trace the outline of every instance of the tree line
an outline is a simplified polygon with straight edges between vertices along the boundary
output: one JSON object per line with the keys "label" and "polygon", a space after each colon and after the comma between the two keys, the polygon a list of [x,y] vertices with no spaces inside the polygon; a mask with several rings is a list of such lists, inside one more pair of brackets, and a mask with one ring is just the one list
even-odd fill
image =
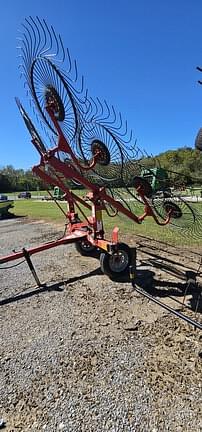
{"label": "tree line", "polygon": [[48,188],[41,180],[41,179],[33,175],[32,170],[16,169],[11,165],[10,165],[0,168],[0,192],[13,192],[35,190],[42,190]]}
{"label": "tree line", "polygon": [[162,153],[157,156],[150,158],[146,158],[145,162],[148,167],[161,166],[167,170],[170,181],[173,186],[176,186],[181,183],[184,183],[185,186],[202,186],[202,155],[200,151],[188,147],[184,147],[179,149],[171,151],[171,150]]}
{"label": "tree line", "polygon": [[[170,150],[153,157],[146,157],[137,163],[138,169],[134,171],[137,175],[141,175],[141,167],[149,168],[160,167],[164,168],[168,171],[168,175],[172,184],[176,186],[183,184],[186,186],[202,186],[202,156],[200,152],[191,148],[184,147],[176,150]],[[9,165],[4,167],[0,168],[0,192],[11,192],[41,190],[51,188],[52,185],[47,185],[39,178],[32,174],[32,170],[16,169],[11,165]],[[131,168],[131,187],[132,185],[133,170]],[[74,188],[77,187],[72,183],[69,187]],[[130,171],[130,166],[132,166],[129,161],[128,167],[128,171]],[[136,160],[132,162],[136,165]],[[116,165],[116,169],[118,170],[118,165]],[[106,166],[104,170],[108,170]],[[110,170],[112,167],[108,166]],[[96,178],[93,180],[96,182]],[[118,184],[113,186],[119,186]],[[93,179],[88,178],[92,181]]]}

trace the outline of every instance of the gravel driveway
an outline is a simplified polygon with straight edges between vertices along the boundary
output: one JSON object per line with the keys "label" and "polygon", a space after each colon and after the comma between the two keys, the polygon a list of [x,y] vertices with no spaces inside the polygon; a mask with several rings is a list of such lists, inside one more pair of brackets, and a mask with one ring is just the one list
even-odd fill
{"label": "gravel driveway", "polygon": [[[6,423],[5,431],[76,432],[168,432],[202,432],[202,360],[201,333],[168,314],[136,293],[129,282],[113,282],[100,272],[98,260],[80,256],[73,245],[59,247],[32,257],[41,281],[47,283],[46,287],[36,288],[34,280],[25,263],[8,270],[0,270],[0,312],[1,324],[0,363],[0,416]],[[4,255],[15,249],[34,245],[60,237],[63,229],[41,222],[31,222],[23,218],[0,221],[0,254]],[[185,268],[197,268],[200,257],[199,251],[179,251],[179,256],[173,251],[140,237],[136,239],[139,249],[138,256],[142,263],[142,272],[145,285],[151,282],[148,266],[147,246],[162,258],[168,256]],[[157,266],[155,273],[157,279],[174,281],[177,276],[161,272]],[[135,238],[127,240],[130,245],[135,245]]]}

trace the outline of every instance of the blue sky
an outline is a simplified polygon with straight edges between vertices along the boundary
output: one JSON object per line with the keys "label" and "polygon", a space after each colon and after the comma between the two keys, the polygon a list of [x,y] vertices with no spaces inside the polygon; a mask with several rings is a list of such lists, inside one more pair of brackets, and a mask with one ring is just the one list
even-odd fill
{"label": "blue sky", "polygon": [[196,83],[202,76],[196,69],[196,65],[202,65],[202,37],[201,33],[202,11],[202,4],[201,0],[125,0],[62,0],[52,1],[8,0],[1,3],[0,9],[1,23],[0,30],[1,52],[1,63],[0,74],[1,92],[0,129],[1,133],[0,150],[0,166],[11,164],[16,168],[29,168],[38,161],[38,157],[31,143],[14,101],[14,96],[18,96],[27,110],[29,106],[25,94],[22,81],[19,77],[17,53],[17,31],[26,16],[38,16],[47,20],[61,35],[65,46],[68,46],[73,57],[77,59],[79,73],[83,74],[90,94],[105,99],[120,111],[132,129],[140,147],[145,148],[148,153],[157,154],[164,151],[185,146],[193,146],[196,133],[202,125],[202,88]]}

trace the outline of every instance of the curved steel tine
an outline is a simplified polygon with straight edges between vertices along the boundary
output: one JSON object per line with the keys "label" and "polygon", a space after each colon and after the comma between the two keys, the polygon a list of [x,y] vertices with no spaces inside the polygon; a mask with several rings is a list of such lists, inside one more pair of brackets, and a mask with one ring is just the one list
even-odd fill
{"label": "curved steel tine", "polygon": [[120,128],[121,128],[123,123],[122,118],[121,112],[119,112],[120,124]]}
{"label": "curved steel tine", "polygon": [[77,63],[75,59],[74,61],[74,65],[75,77],[74,81],[76,82],[78,77]]}
{"label": "curved steel tine", "polygon": [[87,121],[91,121],[91,118],[93,110],[92,104],[90,99],[92,98],[88,98],[88,103],[89,105],[86,113],[86,117],[85,120]]}
{"label": "curved steel tine", "polygon": [[96,103],[94,99],[94,104],[96,107],[96,112],[94,116],[94,117],[96,116],[95,120],[98,124],[102,119],[103,111],[103,107],[100,100],[98,100],[100,99],[96,97]]}
{"label": "curved steel tine", "polygon": [[93,108],[92,110],[92,116],[90,120],[93,121],[97,120],[96,119],[96,116],[98,112],[98,108],[97,104],[96,104],[94,99],[91,97],[90,98],[91,102],[92,100],[92,109],[94,105],[95,109],[95,112]]}
{"label": "curved steel tine", "polygon": [[82,115],[83,117],[84,115],[83,119],[81,116],[80,121],[81,122],[87,121],[87,116],[89,109],[89,101],[87,95],[88,95],[88,91],[87,89],[84,95],[84,98],[83,99],[79,99],[77,96],[78,101],[80,105],[79,108]]}
{"label": "curved steel tine", "polygon": [[[22,33],[26,41],[28,54],[28,58],[29,58],[28,62],[27,67],[30,67],[30,64],[33,57],[33,42],[31,34],[29,28],[27,27],[23,24],[21,25],[25,28],[26,32],[27,33]],[[29,40],[27,39],[29,38]],[[28,35],[28,38],[27,37]]]}
{"label": "curved steel tine", "polygon": [[[127,143],[131,142],[133,137],[133,132],[131,128],[130,133],[128,140],[124,140],[125,143]],[[127,127],[127,120],[126,122],[126,129]],[[126,133],[127,135],[128,131],[127,129]]]}
{"label": "curved steel tine", "polygon": [[[72,74],[72,78],[66,75],[68,74],[66,72],[65,74],[69,81],[71,80],[74,84],[77,80],[78,77],[77,64],[75,59],[73,63],[74,65],[74,70],[70,73]],[[72,63],[71,61],[71,65],[72,67]]]}
{"label": "curved steel tine", "polygon": [[103,106],[99,98],[97,96],[97,100],[99,105],[101,109],[100,115],[101,117],[101,119],[104,112]]}
{"label": "curved steel tine", "polygon": [[84,122],[87,121],[85,122],[89,122],[91,118],[92,112],[92,104],[90,98],[90,96],[87,100],[87,109],[85,115]]}
{"label": "curved steel tine", "polygon": [[[46,29],[48,33],[50,42],[50,46],[48,47],[47,48],[43,53],[44,56],[44,53],[47,57],[49,56],[48,52],[52,50],[53,46],[53,42],[51,33],[49,28],[45,20],[43,18],[43,22]],[[45,54],[46,52],[48,54]]]}
{"label": "curved steel tine", "polygon": [[[32,39],[34,43],[33,48],[32,56],[35,57],[37,57],[37,50],[39,43],[38,41],[37,43],[37,36],[35,30],[34,32],[34,28],[31,22],[26,18],[25,20],[30,27],[31,27],[32,33]],[[31,18],[30,16],[29,18]]]}
{"label": "curved steel tine", "polygon": [[104,102],[104,103],[107,109],[107,116],[103,118],[102,117],[102,122],[106,120],[110,117],[110,112],[109,107],[105,99]]}
{"label": "curved steel tine", "polygon": [[[31,65],[32,60],[31,55],[31,53],[28,48],[28,42],[27,40],[27,45],[23,39],[23,43],[22,45],[24,46],[21,46],[22,57],[24,65],[25,67],[26,65],[27,72],[26,74],[28,78],[29,75],[29,72]],[[26,38],[26,35],[25,36]]]}
{"label": "curved steel tine", "polygon": [[[128,124],[126,119],[125,124],[125,129],[123,133],[119,135],[124,136],[125,136],[125,138],[128,132]],[[130,131],[130,134],[128,140],[124,139],[125,144],[126,143],[129,143],[131,140],[131,135],[132,131]]]}
{"label": "curved steel tine", "polygon": [[67,51],[67,55],[69,64],[69,70],[67,71],[68,75],[71,71],[72,67],[72,65],[70,53],[68,48],[65,50]]}
{"label": "curved steel tine", "polygon": [[85,92],[84,101],[84,103],[85,105],[88,99],[88,89],[86,89]]}
{"label": "curved steel tine", "polygon": [[32,55],[33,47],[32,49],[33,44],[32,35],[31,37],[30,29],[23,23],[22,22],[22,26],[25,30],[25,32],[21,31],[20,32],[26,41],[27,47],[27,48],[29,52],[30,58]]}
{"label": "curved steel tine", "polygon": [[40,55],[40,50],[41,52],[40,46],[42,41],[41,36],[41,34],[38,26],[35,20],[31,17],[30,18],[31,20],[36,29],[38,36],[38,44],[36,48],[36,54],[34,55],[35,57],[39,55]]}
{"label": "curved steel tine", "polygon": [[143,158],[144,158],[145,155],[144,154],[142,150],[139,146],[137,146],[137,150],[140,154],[141,155],[140,160]]}
{"label": "curved steel tine", "polygon": [[61,62],[64,62],[66,58],[65,53],[65,51],[61,36],[60,37],[60,33],[58,37],[59,37],[60,44],[62,51],[63,54]]}
{"label": "curved steel tine", "polygon": [[23,87],[24,85],[24,89],[26,90],[27,93],[29,89],[30,91],[30,88],[27,82],[25,80]]}
{"label": "curved steel tine", "polygon": [[30,57],[29,52],[27,48],[27,46],[24,40],[22,42],[21,50],[22,54],[21,55],[25,64],[27,64],[27,67],[30,63]]}
{"label": "curved steel tine", "polygon": [[[53,27],[52,25],[51,28],[55,41],[56,45],[56,53],[53,55],[56,57],[55,61],[59,62],[60,63],[64,62],[65,57],[65,53],[63,45],[60,34],[57,36]],[[62,58],[60,59],[57,58],[59,55],[61,50],[59,49],[62,48]]]}
{"label": "curved steel tine", "polygon": [[[111,129],[112,129],[117,132],[118,131],[122,128],[122,119],[120,111],[119,114],[119,124],[112,126],[111,125]],[[116,121],[116,117],[115,119],[114,123]],[[121,137],[120,131],[119,134]],[[115,116],[116,114],[114,110]],[[113,109],[113,106],[112,107]]]}
{"label": "curved steel tine", "polygon": [[[114,123],[116,120],[116,115],[115,110],[112,104],[111,107],[114,118],[113,116],[113,119],[109,121],[108,119],[107,124],[109,125],[110,123],[110,125]],[[109,110],[109,119],[111,116],[111,112],[109,107],[108,106]]]}
{"label": "curved steel tine", "polygon": [[83,93],[84,85],[84,77],[82,74],[81,79],[81,86],[79,91],[77,92],[79,93]]}
{"label": "curved steel tine", "polygon": [[[21,37],[16,37],[16,39],[19,43],[20,44],[16,46],[17,51],[18,50],[21,50],[22,48],[22,44],[26,45],[25,44],[25,42],[23,38],[22,39],[22,35]],[[24,36],[24,35],[19,29],[18,31],[19,33]],[[23,57],[22,54],[20,54],[16,57]]]}
{"label": "curved steel tine", "polygon": [[47,35],[45,31],[44,27],[41,21],[38,16],[36,18],[38,22],[41,27],[43,34],[43,38],[44,42],[40,50],[40,55],[44,54],[46,50],[45,49],[45,48],[47,44]]}
{"label": "curved steel tine", "polygon": [[[51,25],[50,29],[52,32],[55,40],[56,46],[56,52],[54,54],[55,57],[57,57],[59,53],[59,45],[58,40],[55,33],[54,29]],[[59,61],[58,58],[57,61]]]}
{"label": "curved steel tine", "polygon": [[[69,79],[71,78],[67,77],[69,85],[69,88],[70,86],[73,93],[74,93],[77,98],[77,94],[79,94],[83,93],[84,85],[84,78],[82,74],[81,80],[81,84],[80,89],[75,89],[69,81]],[[65,76],[67,75],[65,74],[64,74]]]}
{"label": "curved steel tine", "polygon": [[[22,59],[25,64],[28,63],[28,59],[27,58],[28,54],[25,50],[24,52],[24,47],[20,46],[22,47],[17,48],[19,47],[16,48],[21,50],[21,54],[20,54],[16,57],[21,58],[22,58]],[[23,63],[17,66],[19,67],[17,68],[22,67],[23,67]],[[23,40],[22,42],[24,42]]]}
{"label": "curved steel tine", "polygon": [[[121,134],[120,130],[123,126],[121,114],[119,113],[120,114],[121,124],[118,126],[111,126],[111,130],[112,129],[116,131],[119,131],[119,134],[118,132],[119,137],[125,137],[127,134],[127,120],[125,123],[125,128],[123,132]],[[126,143],[130,142],[130,137],[128,140],[124,140],[125,144]]]}

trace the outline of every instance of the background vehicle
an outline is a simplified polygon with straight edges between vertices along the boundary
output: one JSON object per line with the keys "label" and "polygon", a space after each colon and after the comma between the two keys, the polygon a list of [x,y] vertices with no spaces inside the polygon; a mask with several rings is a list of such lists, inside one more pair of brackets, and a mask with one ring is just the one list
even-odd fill
{"label": "background vehicle", "polygon": [[64,193],[59,187],[55,186],[54,189],[53,196],[55,199],[62,200],[64,196]]}
{"label": "background vehicle", "polygon": [[160,191],[165,192],[170,192],[168,175],[165,169],[161,168],[153,168],[149,169],[143,169],[141,172],[141,177],[142,177],[147,180],[150,185],[151,185],[153,193],[160,192]]}
{"label": "background vehicle", "polygon": [[8,197],[6,195],[0,194],[0,201],[4,201],[8,200]]}
{"label": "background vehicle", "polygon": [[61,200],[65,199],[65,195],[63,191],[57,186],[55,186],[53,190],[53,194],[51,196],[49,195],[50,196],[45,196],[43,199],[47,201],[52,200],[53,198],[57,200]]}
{"label": "background vehicle", "polygon": [[23,198],[30,199],[31,197],[31,193],[27,191],[25,192],[21,192],[18,194],[18,198]]}

